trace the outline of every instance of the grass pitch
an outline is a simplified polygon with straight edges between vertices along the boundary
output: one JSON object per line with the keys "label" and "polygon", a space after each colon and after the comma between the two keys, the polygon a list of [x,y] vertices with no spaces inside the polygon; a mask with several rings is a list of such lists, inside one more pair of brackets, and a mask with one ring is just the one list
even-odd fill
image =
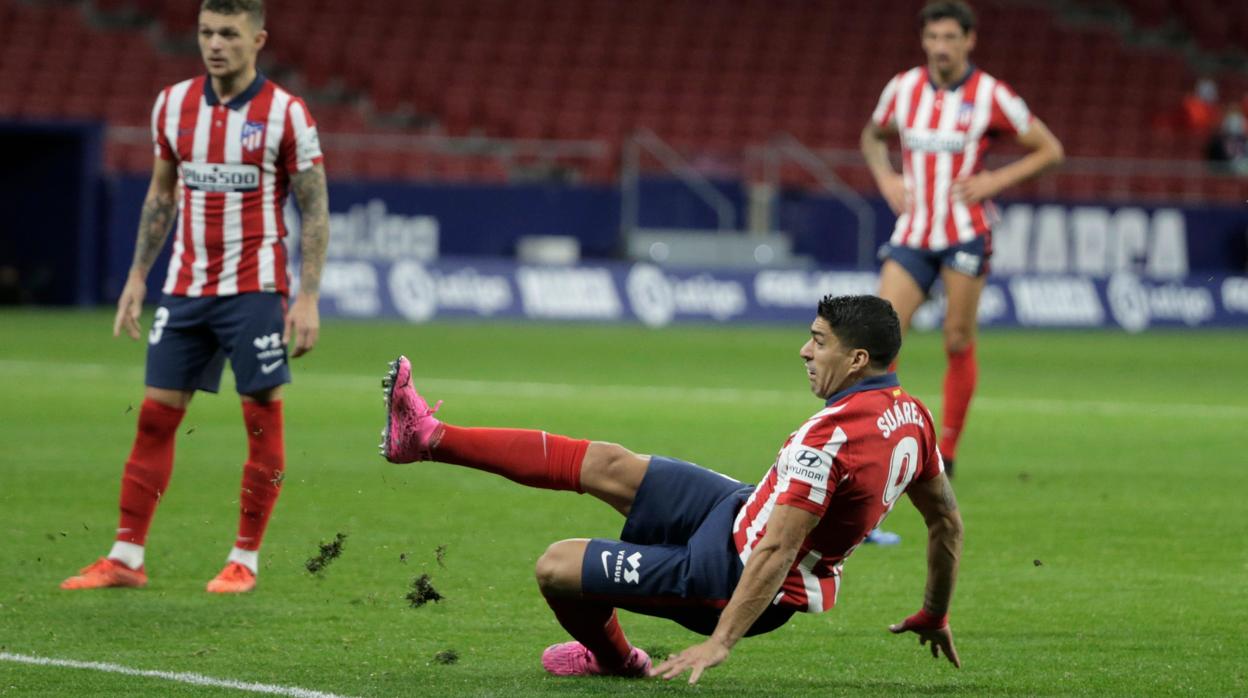
{"label": "grass pitch", "polygon": [[[459,424],[528,427],[622,443],[636,450],[686,458],[752,483],[762,475],[785,436],[817,408],[796,355],[806,328],[647,330],[633,327],[442,324],[418,326],[326,320],[318,349],[295,363],[295,383],[286,395],[288,474],[263,552],[257,593],[220,599],[202,592],[232,545],[245,440],[231,382],[220,396],[197,396],[182,427],[174,476],[148,541],[148,589],[68,593],[57,582],[108,550],[115,524],[118,484],[141,397],[144,344],[110,339],[111,312],[0,311],[0,471],[0,652],[99,662],[363,696],[437,695],[742,694],[1225,695],[1248,693],[1248,509],[1246,340],[1244,333],[1121,334],[992,332],[980,340],[981,386],[959,457],[956,487],[968,530],[952,621],[964,667],[960,672],[885,628],[920,607],[925,569],[922,522],[908,502],[901,502],[886,526],[904,535],[900,548],[860,548],[847,564],[839,606],[827,615],[803,615],[768,636],[742,641],[726,665],[709,671],[696,690],[680,683],[549,679],[537,660],[544,646],[566,639],[536,591],[531,565],[549,543],[565,537],[616,535],[621,521],[608,507],[584,496],[528,490],[493,476],[437,464],[391,466],[376,455],[384,365],[401,351],[415,357],[418,386],[445,405],[440,416]],[[0,663],[0,695],[239,695],[234,691],[64,668]],[[903,351],[902,383],[938,413],[943,361],[939,336],[913,335]],[[656,655],[681,649],[698,638],[669,622],[623,613],[630,638]],[[342,553],[314,577],[304,565],[341,532]],[[421,574],[445,599],[413,608],[408,598]]]}

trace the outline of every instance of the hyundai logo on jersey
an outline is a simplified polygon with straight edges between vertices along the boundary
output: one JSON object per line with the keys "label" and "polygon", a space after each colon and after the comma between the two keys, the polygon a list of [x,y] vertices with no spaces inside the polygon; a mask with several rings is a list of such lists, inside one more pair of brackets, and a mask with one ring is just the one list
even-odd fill
{"label": "hyundai logo on jersey", "polygon": [[822,460],[816,452],[808,450],[803,450],[797,454],[796,459],[799,464],[807,468],[816,468],[821,464]]}

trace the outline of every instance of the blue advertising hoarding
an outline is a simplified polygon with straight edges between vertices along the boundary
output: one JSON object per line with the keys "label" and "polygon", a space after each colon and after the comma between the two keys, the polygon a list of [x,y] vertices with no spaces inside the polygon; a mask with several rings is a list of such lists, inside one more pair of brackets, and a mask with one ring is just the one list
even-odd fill
{"label": "blue advertising hoarding", "polygon": [[[874,293],[878,285],[875,272],[783,270],[739,271],[677,270],[647,264],[603,263],[558,267],[521,265],[499,260],[458,258],[424,262],[413,260],[390,262],[339,259],[328,262],[322,281],[322,312],[327,315],[399,319],[420,323],[445,318],[496,318],[559,321],[635,322],[656,328],[676,323],[806,323],[812,318],[817,300],[824,294]],[[979,307],[980,323],[987,327],[1072,328],[1118,328],[1132,333],[1154,328],[1248,328],[1248,276],[1212,275],[1181,279],[1154,279],[1120,272],[1108,277],[1021,274],[990,277]],[[917,328],[938,327],[944,309],[939,293],[913,319]]]}
{"label": "blue advertising hoarding", "polygon": [[[387,183],[334,180],[330,178],[331,258],[388,261],[450,257],[513,257],[523,236],[552,235],[575,238],[585,259],[610,259],[625,248],[619,229],[619,191],[601,186],[534,184],[487,185]],[[1120,272],[1177,278],[1199,273],[1248,274],[1248,206],[1146,206],[1041,202],[1002,202],[1001,219],[994,232],[994,270],[1010,273],[1075,274],[1101,277]],[[778,200],[778,226],[793,238],[794,252],[808,257],[820,268],[852,267],[858,259],[856,217],[840,202],[808,191],[787,192]],[[109,184],[99,299],[109,303],[120,293],[131,259],[138,218],[148,179],[120,176]],[[714,215],[679,183],[657,180],[644,182],[648,212],[641,222],[650,227],[715,227]],[[882,243],[890,235],[893,217],[881,199],[871,199],[878,223],[875,244]],[[151,278],[152,293],[157,293],[167,256],[156,263]],[[730,198],[740,210],[744,205],[739,191]],[[729,195],[739,187],[723,188]]]}

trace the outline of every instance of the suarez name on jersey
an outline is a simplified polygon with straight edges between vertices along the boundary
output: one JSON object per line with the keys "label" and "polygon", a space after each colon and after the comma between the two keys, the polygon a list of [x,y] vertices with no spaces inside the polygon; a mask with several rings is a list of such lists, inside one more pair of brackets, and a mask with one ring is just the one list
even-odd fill
{"label": "suarez name on jersey", "polygon": [[811,417],[785,441],[773,465],[737,515],[733,528],[734,543],[744,564],[765,533],[767,523],[776,505],[796,506],[821,518],[804,542],[781,588],[777,604],[809,612],[823,612],[835,605],[843,562],[884,518],[911,482],[929,480],[943,472],[931,415],[924,405],[901,389],[895,373],[869,378],[827,399],[826,407]]}
{"label": "suarez name on jersey", "polygon": [[974,66],[962,80],[942,90],[935,87],[925,67],[917,67],[893,77],[883,91],[872,118],[880,128],[894,127],[900,134],[904,180],[909,200],[908,209],[899,216],[889,243],[898,246],[937,250],[964,243],[988,234],[998,214],[990,201],[969,204],[951,197],[952,183],[982,171],[984,158],[995,138],[1006,135],[1027,133],[1032,117],[1025,103],[1006,84]]}
{"label": "suarez name on jersey", "polygon": [[152,130],[156,157],[177,163],[179,176],[179,211],[172,252],[163,292],[175,296],[224,296],[250,292],[290,292],[283,211],[292,176],[323,162],[316,126],[303,101],[260,75],[244,92],[222,105],[206,76],[197,77],[166,88],[158,96],[152,112]]}

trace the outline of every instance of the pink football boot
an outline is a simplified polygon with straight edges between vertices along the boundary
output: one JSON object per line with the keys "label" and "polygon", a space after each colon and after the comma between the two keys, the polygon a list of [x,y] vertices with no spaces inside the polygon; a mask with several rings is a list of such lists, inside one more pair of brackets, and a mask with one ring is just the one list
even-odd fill
{"label": "pink football boot", "polygon": [[441,422],[432,416],[441,407],[441,400],[432,409],[411,384],[411,365],[407,357],[400,355],[390,366],[389,374],[382,380],[387,410],[387,421],[382,433],[381,454],[391,463],[407,463],[426,460],[431,456],[431,450],[439,440],[443,430]]}
{"label": "pink football boot", "polygon": [[542,665],[550,674],[558,676],[579,676],[610,675],[639,678],[646,677],[651,667],[651,659],[645,651],[637,647],[633,648],[623,668],[618,671],[609,672],[602,669],[591,651],[579,642],[573,641],[550,646],[542,654]]}

